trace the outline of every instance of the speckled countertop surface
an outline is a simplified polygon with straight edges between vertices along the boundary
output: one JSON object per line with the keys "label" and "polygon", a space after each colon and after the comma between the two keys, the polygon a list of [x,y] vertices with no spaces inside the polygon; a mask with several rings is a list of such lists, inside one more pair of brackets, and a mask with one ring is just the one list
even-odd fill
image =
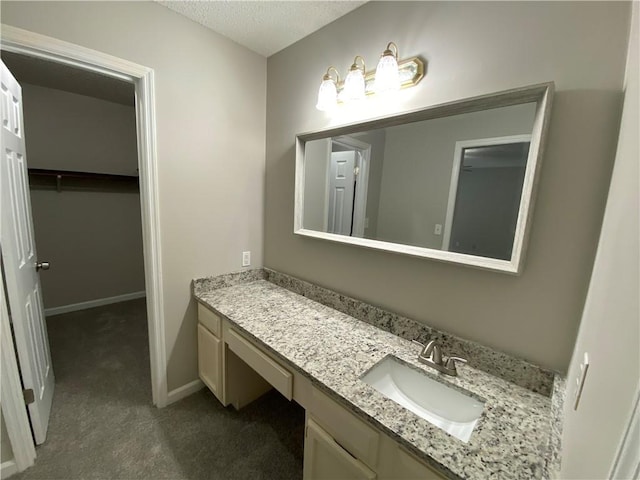
{"label": "speckled countertop surface", "polygon": [[[286,364],[302,373],[316,385],[358,415],[397,440],[426,461],[439,468],[451,478],[478,479],[536,479],[545,477],[545,463],[548,455],[551,426],[551,399],[466,365],[458,367],[459,377],[445,376],[417,362],[418,347],[413,343],[264,280],[258,280],[220,288],[200,288],[194,293],[197,299],[225,317]],[[468,443],[464,443],[385,397],[360,380],[360,376],[387,355],[393,355],[443,382],[468,391],[485,400],[484,411]]]}

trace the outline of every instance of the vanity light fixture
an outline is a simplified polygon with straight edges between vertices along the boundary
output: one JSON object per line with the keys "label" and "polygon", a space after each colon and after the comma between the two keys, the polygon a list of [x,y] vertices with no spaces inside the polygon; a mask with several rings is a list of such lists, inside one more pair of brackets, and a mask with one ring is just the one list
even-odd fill
{"label": "vanity light fixture", "polygon": [[[344,101],[357,101],[365,98],[365,62],[363,57],[357,55],[355,58],[353,63],[350,68],[344,83],[344,87],[341,98]],[[362,66],[358,65],[358,60],[361,60]]]}
{"label": "vanity light fixture", "polygon": [[376,93],[381,94],[383,93],[396,91],[400,89],[400,79],[398,67],[398,48],[394,42],[389,42],[389,43],[381,56],[376,69],[374,89]]}
{"label": "vanity light fixture", "polygon": [[[385,93],[417,85],[424,76],[425,63],[420,57],[412,57],[401,61],[398,57],[398,46],[393,42],[389,42],[382,54],[375,71],[366,72],[364,59],[360,55],[356,56],[344,81],[340,81],[338,70],[333,67],[329,67],[322,80],[318,94],[317,110],[326,111],[334,109],[339,102],[348,103],[364,99],[368,95]],[[335,80],[331,74],[331,71],[335,72]]]}
{"label": "vanity light fixture", "polygon": [[[337,86],[339,82],[339,73],[335,67],[330,66],[324,76],[318,92],[318,100],[316,108],[321,111],[329,111],[333,109],[337,106]],[[336,77],[334,80],[330,73],[332,69],[335,73]]]}

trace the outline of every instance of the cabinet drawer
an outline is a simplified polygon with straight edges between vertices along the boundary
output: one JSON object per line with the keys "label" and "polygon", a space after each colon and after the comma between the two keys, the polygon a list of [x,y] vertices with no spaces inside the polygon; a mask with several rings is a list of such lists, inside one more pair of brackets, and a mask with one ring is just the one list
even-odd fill
{"label": "cabinet drawer", "polygon": [[346,409],[334,401],[314,387],[312,390],[310,410],[311,415],[331,434],[336,441],[357,458],[371,467],[376,468],[379,442],[379,433]]}
{"label": "cabinet drawer", "polygon": [[246,363],[258,373],[284,396],[289,400],[292,400],[293,390],[293,375],[252,343],[244,338],[234,330],[230,329],[227,334],[225,330],[225,340],[231,350]]}
{"label": "cabinet drawer", "polygon": [[221,333],[221,320],[219,316],[198,302],[198,318],[199,322],[205,326],[210,331],[220,339]]}

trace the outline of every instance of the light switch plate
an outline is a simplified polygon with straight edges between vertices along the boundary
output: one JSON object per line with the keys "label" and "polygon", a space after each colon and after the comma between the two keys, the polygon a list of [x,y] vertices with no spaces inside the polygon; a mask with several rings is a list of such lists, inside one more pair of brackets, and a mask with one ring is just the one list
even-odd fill
{"label": "light switch plate", "polygon": [[251,251],[244,251],[242,254],[242,265],[243,267],[250,266],[251,261],[250,260]]}
{"label": "light switch plate", "polygon": [[589,366],[589,360],[588,353],[585,351],[583,361],[580,365],[580,370],[578,378],[576,378],[576,387],[574,405],[574,410],[577,410],[581,397],[583,390],[586,377]]}

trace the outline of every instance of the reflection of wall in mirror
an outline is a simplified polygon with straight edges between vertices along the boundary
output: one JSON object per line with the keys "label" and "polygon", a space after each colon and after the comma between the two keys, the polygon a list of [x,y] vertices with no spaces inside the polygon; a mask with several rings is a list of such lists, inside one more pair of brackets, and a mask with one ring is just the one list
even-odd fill
{"label": "reflection of wall in mirror", "polygon": [[377,224],[377,238],[384,241],[440,249],[442,245],[442,236],[434,233],[436,224],[444,225],[446,215],[455,146],[457,141],[531,133],[535,114],[535,104],[531,103],[447,117],[387,128]]}
{"label": "reflection of wall in mirror", "polygon": [[304,209],[303,228],[318,231],[326,231],[328,215],[327,184],[331,143],[330,139],[321,139],[312,141],[306,142],[305,146],[304,185]]}

